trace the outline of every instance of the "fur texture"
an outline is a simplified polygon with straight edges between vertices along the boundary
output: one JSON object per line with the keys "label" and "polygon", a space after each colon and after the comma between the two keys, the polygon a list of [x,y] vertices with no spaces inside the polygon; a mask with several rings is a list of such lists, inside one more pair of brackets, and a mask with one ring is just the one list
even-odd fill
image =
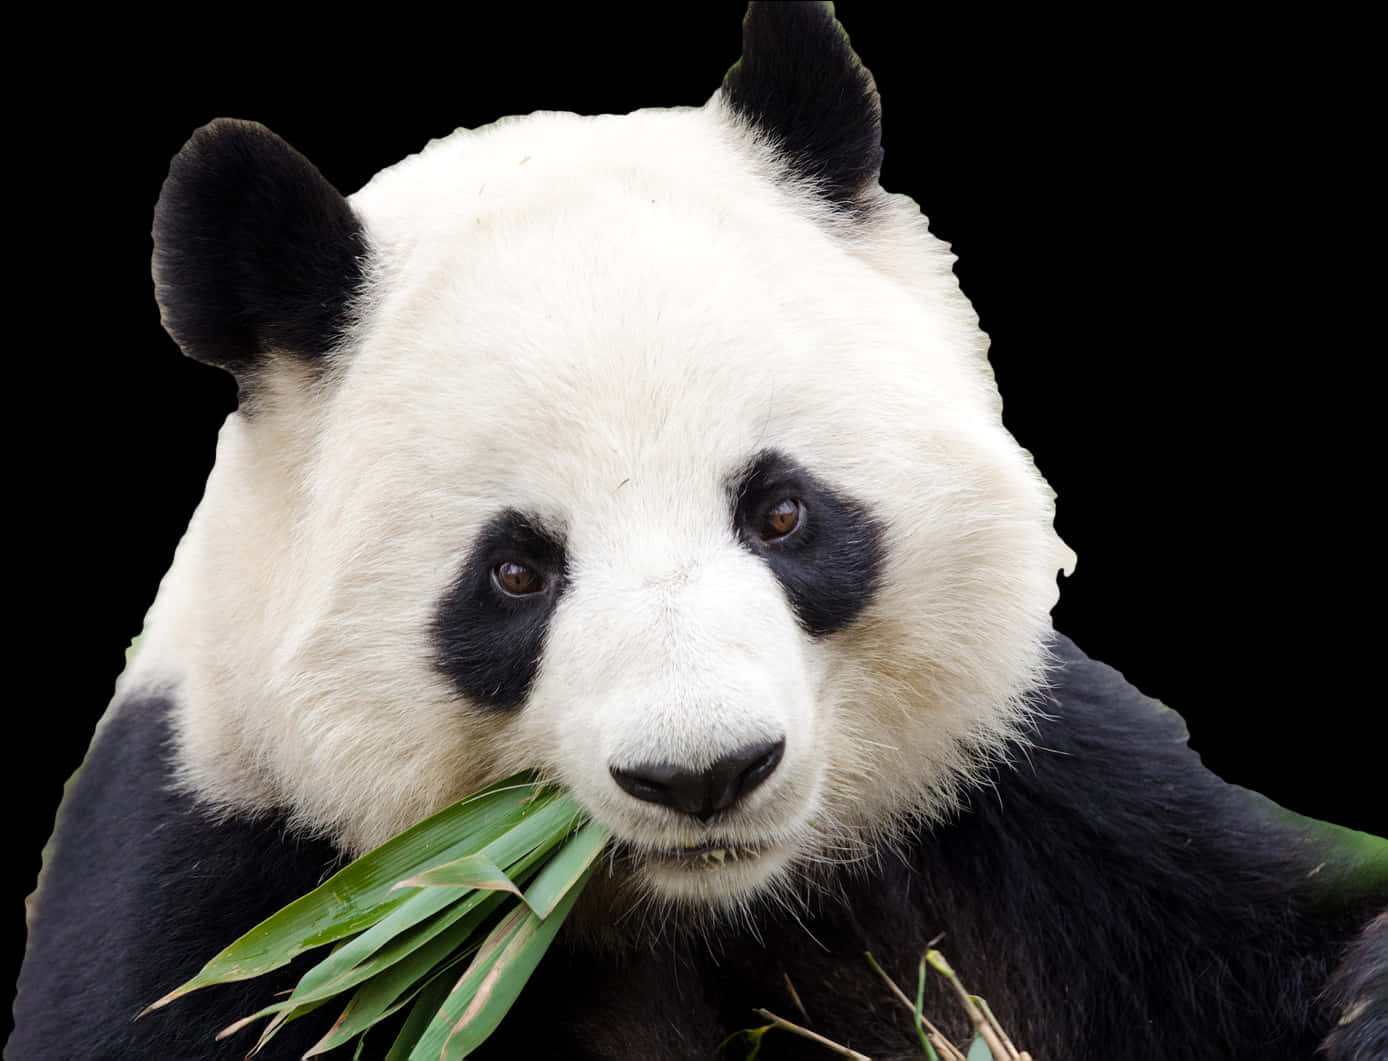
{"label": "fur texture", "polygon": [[237,372],[244,384],[271,351],[311,359],[334,347],[347,327],[350,302],[361,281],[362,240],[359,224],[343,198],[303,156],[260,125],[222,119],[199,130],[174,160],[155,213],[153,275],[164,326],[189,356]]}
{"label": "fur texture", "polygon": [[[214,123],[175,159],[156,223],[156,273],[164,319],[189,354],[231,367],[251,399],[222,428],[215,468],[61,825],[43,889],[17,1011],[25,1056],[70,1056],[182,978],[229,938],[329,869],[502,774],[535,766],[566,785],[617,837],[609,875],[591,890],[511,1028],[545,1028],[556,1056],[704,1057],[792,978],[818,1028],[877,1056],[908,1055],[858,962],[868,946],[903,978],[927,940],[947,930],[964,974],[1035,1052],[1092,1056],[1122,1041],[1125,1056],[1302,1057],[1340,1018],[1333,1057],[1353,1058],[1383,1030],[1382,945],[1372,931],[1350,953],[1327,1002],[1316,1000],[1341,951],[1386,896],[1325,893],[1310,873],[1327,856],[1199,768],[1178,723],[1050,630],[1057,574],[1074,559],[1052,530],[1052,491],[1002,424],[984,338],[952,272],[952,259],[910,201],[880,189],[876,91],[825,7],[754,3],[742,61],[704,108],[598,117],[538,113],[438,139],[343,200],[292,148],[253,123]],[[165,880],[157,920],[180,926],[164,950],[135,918],[114,919],[116,975],[63,989],[75,943],[111,914],[83,891],[77,851],[95,839],[141,856],[108,884],[123,905]],[[709,822],[633,796],[613,775],[656,763],[696,772],[784,741],[776,769]],[[178,1052],[248,997],[233,991],[184,1011],[187,1027],[140,1021],[112,1051]],[[214,918],[198,899],[198,866],[213,866],[235,900]],[[507,598],[494,583],[499,564],[537,573],[541,590]],[[709,843],[744,856],[695,867],[676,853]],[[802,507],[792,532],[767,533],[768,512],[787,500]]]}
{"label": "fur texture", "polygon": [[[214,1041],[215,1032],[271,1002],[276,991],[293,985],[297,973],[208,989],[175,1006],[135,1018],[146,1006],[192,976],[211,955],[294,897],[318,885],[340,857],[331,844],[288,832],[282,817],[224,819],[209,814],[171,784],[169,702],[135,698],[110,713],[84,767],[65,800],[58,824],[60,838],[46,863],[38,916],[32,926],[15,1009],[16,1030],[5,1051],[12,1059],[241,1057],[249,1047],[239,1040],[224,1047]],[[280,1057],[299,1057],[313,1042],[305,1029],[290,1029]]]}
{"label": "fur texture", "polygon": [[[498,775],[528,764],[551,772],[631,844],[654,849],[704,841],[703,830],[633,801],[610,781],[609,763],[710,761],[720,753],[791,734],[781,766],[719,838],[769,853],[696,887],[720,903],[780,876],[796,859],[851,858],[905,821],[941,819],[1021,716],[1020,702],[1041,678],[1056,572],[1069,558],[1051,528],[1051,492],[1001,424],[980,334],[950,270],[951,259],[910,202],[873,190],[870,215],[848,230],[808,183],[767,179],[785,169],[721,93],[702,109],[587,118],[546,112],[454,134],[382,173],[348,200],[370,246],[358,327],[331,358],[329,381],[311,385],[298,358],[258,364],[254,415],[229,418],[206,494],[157,602],[128,688],[177,684],[180,776],[203,799],[230,808],[277,809],[361,852]],[[461,725],[486,699],[465,700],[435,663],[430,621],[489,520],[516,509],[564,542],[568,577],[522,712]],[[741,547],[729,518],[740,476],[768,448],[801,464],[828,492],[880,517],[880,588],[847,630],[819,640],[803,625],[772,567]],[[684,892],[694,883],[683,873],[657,884]],[[885,420],[894,428],[865,437],[860,425]]]}
{"label": "fur texture", "polygon": [[[1036,1057],[1101,1057],[1119,1043],[1125,1060],[1181,1057],[1305,1061],[1328,1030],[1335,1060],[1380,1058],[1385,1040],[1383,917],[1349,951],[1332,983],[1332,1006],[1317,996],[1373,896],[1347,903],[1335,893],[1318,844],[1278,823],[1264,806],[1205,772],[1188,748],[1180,719],[1057,637],[1053,678],[1026,742],[976,790],[948,827],[924,830],[854,867],[838,867],[794,905],[759,899],[716,934],[673,931],[654,906],[615,907],[601,880],[481,1057],[708,1059],[722,1040],[753,1023],[753,1006],[789,1011],[788,977],[820,1031],[877,1059],[919,1057],[909,1027],[861,956],[868,949],[901,982],[908,982],[923,945],[942,932],[961,974]],[[204,990],[133,1022],[135,1012],[187,978],[225,942],[323,878],[339,861],[331,846],[299,838],[278,819],[218,821],[167,785],[167,702],[130,700],[103,731],[66,807],[20,992],[11,1057],[240,1057],[250,1035],[215,1043],[212,1033],[267,1002],[284,979]],[[297,1058],[333,1017],[330,1007],[289,1027],[262,1056]],[[953,1035],[964,1035],[954,1007],[932,981],[927,1006]],[[818,1059],[819,1048],[788,1037],[766,1043],[768,1057]],[[614,946],[613,917],[623,917],[639,947]],[[104,955],[99,965],[60,959],[95,947]],[[109,868],[100,890],[89,886],[93,858]]]}

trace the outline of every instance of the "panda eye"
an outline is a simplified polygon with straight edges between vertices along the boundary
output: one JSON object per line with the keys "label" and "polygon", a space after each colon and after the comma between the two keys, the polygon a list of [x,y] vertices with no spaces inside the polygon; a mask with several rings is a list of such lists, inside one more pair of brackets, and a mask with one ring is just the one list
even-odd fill
{"label": "panda eye", "polygon": [[520,597],[531,596],[544,590],[546,583],[541,575],[525,565],[510,560],[495,565],[491,570],[491,579],[494,586],[504,595],[512,597]]}
{"label": "panda eye", "polygon": [[795,531],[801,524],[804,512],[804,505],[795,498],[784,498],[768,508],[761,516],[758,532],[764,542],[772,542],[786,537]]}

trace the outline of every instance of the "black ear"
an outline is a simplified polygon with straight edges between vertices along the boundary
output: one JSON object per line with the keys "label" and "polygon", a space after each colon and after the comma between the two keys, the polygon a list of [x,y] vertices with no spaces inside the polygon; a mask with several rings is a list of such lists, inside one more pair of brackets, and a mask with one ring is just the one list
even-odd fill
{"label": "black ear", "polygon": [[188,356],[230,370],[243,384],[271,354],[285,353],[309,361],[332,349],[347,328],[352,300],[362,284],[365,244],[361,225],[343,196],[303,156],[266,128],[254,122],[220,119],[198,129],[173,160],[155,211],[153,268],[156,296],[165,328]]}
{"label": "black ear", "polygon": [[861,206],[861,194],[876,181],[881,164],[880,105],[874,81],[851,48],[848,37],[834,16],[832,3],[790,2],[751,2],[743,23],[743,54],[725,78],[721,91],[728,104],[747,121],[780,145],[798,174],[814,181],[825,199],[848,210]]}

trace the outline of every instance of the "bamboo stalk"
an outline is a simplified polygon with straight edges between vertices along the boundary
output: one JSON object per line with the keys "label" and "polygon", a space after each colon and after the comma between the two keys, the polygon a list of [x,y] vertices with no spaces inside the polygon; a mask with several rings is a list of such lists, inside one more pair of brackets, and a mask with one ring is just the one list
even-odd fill
{"label": "bamboo stalk", "polygon": [[1016,1061],[1017,1055],[1015,1048],[1009,1051],[982,1011],[965,989],[956,974],[940,952],[933,949],[927,952],[926,960],[947,979],[960,1001],[979,1035],[983,1038],[994,1058],[1003,1061]]}
{"label": "bamboo stalk", "polygon": [[777,1026],[798,1035],[816,1042],[830,1050],[844,1056],[860,1061],[872,1061],[869,1057],[826,1038],[810,1030],[778,1016],[764,1009],[758,1009],[754,1011],[764,1018],[771,1021]]}
{"label": "bamboo stalk", "polygon": [[[921,1014],[919,1020],[935,1049],[948,1061],[966,1061],[964,1056],[939,1030],[936,1026]],[[866,953],[867,960],[899,1000],[905,1005],[912,1015],[913,1022],[917,1017],[915,1005],[877,963],[870,953]]]}

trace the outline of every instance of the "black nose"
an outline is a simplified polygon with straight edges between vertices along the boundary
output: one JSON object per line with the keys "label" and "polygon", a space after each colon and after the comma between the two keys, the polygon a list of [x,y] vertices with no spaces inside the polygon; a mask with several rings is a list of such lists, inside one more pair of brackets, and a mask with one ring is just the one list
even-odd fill
{"label": "black nose", "polygon": [[626,771],[610,767],[610,773],[620,787],[638,799],[670,807],[706,821],[714,814],[728,808],[756,788],[774,771],[782,756],[785,744],[783,740],[745,748],[719,760],[704,770],[692,770],[672,764],[640,764]]}

